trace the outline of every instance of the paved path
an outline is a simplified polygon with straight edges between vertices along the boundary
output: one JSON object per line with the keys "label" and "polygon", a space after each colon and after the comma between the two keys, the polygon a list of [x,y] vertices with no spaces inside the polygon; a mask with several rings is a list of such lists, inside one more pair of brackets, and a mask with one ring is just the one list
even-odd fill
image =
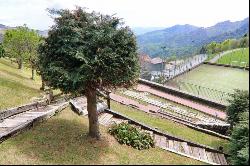
{"label": "paved path", "polygon": [[209,62],[214,63],[216,63],[220,58],[229,53],[239,50],[239,49],[240,48],[236,49],[225,51],[221,53],[220,53],[210,60]]}
{"label": "paved path", "polygon": [[137,86],[137,90],[145,92],[148,92],[154,95],[161,97],[179,104],[184,105],[197,110],[205,113],[215,117],[217,116],[219,118],[225,120],[226,118],[226,113],[203,105],[192,101],[190,100],[185,99],[172,95],[162,92],[158,90],[156,90],[150,87],[145,85],[140,84]]}

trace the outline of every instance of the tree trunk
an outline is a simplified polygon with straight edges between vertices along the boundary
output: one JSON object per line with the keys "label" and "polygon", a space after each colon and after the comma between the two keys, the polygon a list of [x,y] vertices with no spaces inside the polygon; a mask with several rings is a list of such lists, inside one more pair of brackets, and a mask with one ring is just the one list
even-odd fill
{"label": "tree trunk", "polygon": [[23,61],[20,57],[20,59],[18,59],[17,63],[18,61],[18,69],[22,69],[23,67]]}
{"label": "tree trunk", "polygon": [[87,107],[89,122],[89,136],[93,138],[100,139],[99,125],[98,118],[97,109],[97,105],[96,90],[94,89],[89,89],[86,94],[87,100]]}
{"label": "tree trunk", "polygon": [[31,79],[34,80],[35,80],[35,70],[36,69],[32,68],[32,75]]}
{"label": "tree trunk", "polygon": [[45,89],[45,83],[42,78],[42,85],[40,89],[40,90],[44,91]]}

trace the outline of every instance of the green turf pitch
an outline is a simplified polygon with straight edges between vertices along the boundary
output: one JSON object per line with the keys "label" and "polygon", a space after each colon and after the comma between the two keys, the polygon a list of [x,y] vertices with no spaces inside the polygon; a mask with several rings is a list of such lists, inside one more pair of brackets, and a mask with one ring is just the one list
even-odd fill
{"label": "green turf pitch", "polygon": [[226,101],[226,97],[222,95],[229,93],[232,93],[234,89],[247,90],[249,90],[249,71],[245,70],[219,66],[209,65],[202,65],[197,68],[191,71],[176,78],[168,83],[168,85],[170,85],[193,94],[198,95],[215,100],[222,100],[222,103]]}

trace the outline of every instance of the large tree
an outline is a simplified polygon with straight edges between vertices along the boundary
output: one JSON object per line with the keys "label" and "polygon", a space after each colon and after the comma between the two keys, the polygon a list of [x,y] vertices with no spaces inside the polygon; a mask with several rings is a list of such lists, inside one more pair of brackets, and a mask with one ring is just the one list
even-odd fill
{"label": "large tree", "polygon": [[100,138],[98,119],[97,109],[96,105],[97,89],[110,89],[120,87],[127,87],[134,84],[139,76],[139,66],[137,52],[136,40],[134,35],[128,27],[124,27],[120,19],[115,17],[94,12],[89,13],[85,11],[85,9],[77,7],[77,9],[72,11],[66,10],[53,10],[51,13],[55,15],[55,25],[51,28],[45,41],[41,46],[39,50],[39,68],[41,74],[47,85],[53,88],[58,88],[65,93],[71,93],[81,95],[86,95],[87,99],[87,106],[89,121],[89,134],[91,137]]}
{"label": "large tree", "polygon": [[3,45],[5,52],[6,56],[16,58],[18,64],[18,68],[21,69],[23,68],[23,62],[27,62],[27,64],[29,64],[32,69],[32,79],[34,79],[35,62],[37,58],[37,49],[41,39],[38,33],[34,30],[30,29],[24,25],[15,29],[10,29],[5,32],[3,41]]}

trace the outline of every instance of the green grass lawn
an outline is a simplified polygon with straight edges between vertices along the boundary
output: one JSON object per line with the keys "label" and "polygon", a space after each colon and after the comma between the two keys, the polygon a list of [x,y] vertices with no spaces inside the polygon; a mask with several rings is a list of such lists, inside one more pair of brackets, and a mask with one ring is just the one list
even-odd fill
{"label": "green grass lawn", "polygon": [[228,141],[217,137],[213,136],[197,131],[175,122],[150,115],[141,111],[139,111],[133,108],[120,104],[116,102],[112,101],[111,104],[111,109],[117,112],[119,112],[145,124],[150,126],[154,128],[156,127],[160,130],[185,139],[205,145],[207,145],[211,147],[217,148],[222,145],[227,152]]}
{"label": "green grass lawn", "polygon": [[100,141],[96,141],[86,136],[88,129],[88,118],[78,116],[68,108],[57,115],[46,121],[38,124],[30,130],[11,138],[0,144],[0,165],[15,164],[58,164],[92,164],[102,164],[142,164],[140,165],[149,164],[169,164],[173,165],[196,164],[204,164],[195,160],[174,154],[158,148],[153,148],[140,151],[128,146],[119,144],[112,136],[107,133],[107,128],[101,126],[102,140]]}
{"label": "green grass lawn", "polygon": [[222,100],[222,102],[227,103],[226,100],[227,96],[221,96],[222,92],[227,94],[228,93],[233,93],[234,89],[247,90],[249,91],[249,71],[241,69],[237,69],[219,66],[209,65],[202,65],[197,68],[168,82],[167,85],[172,86],[191,93],[197,95],[198,95],[209,98],[216,101],[221,102],[220,100]]}
{"label": "green grass lawn", "polygon": [[38,89],[41,87],[41,81],[39,76],[35,76],[35,81],[31,79],[31,70],[27,68],[25,68],[22,70],[17,69],[17,65],[14,63],[12,64],[9,60],[1,58],[0,59],[0,110],[11,107],[31,102],[32,97],[37,97],[41,96],[42,92]]}
{"label": "green grass lawn", "polygon": [[[227,54],[223,56],[219,59],[218,60],[216,63],[223,64],[227,64],[237,66],[243,66],[241,67],[249,66],[249,48],[243,48],[239,50],[237,50],[235,51]],[[245,63],[240,63],[242,62],[247,62]]]}

